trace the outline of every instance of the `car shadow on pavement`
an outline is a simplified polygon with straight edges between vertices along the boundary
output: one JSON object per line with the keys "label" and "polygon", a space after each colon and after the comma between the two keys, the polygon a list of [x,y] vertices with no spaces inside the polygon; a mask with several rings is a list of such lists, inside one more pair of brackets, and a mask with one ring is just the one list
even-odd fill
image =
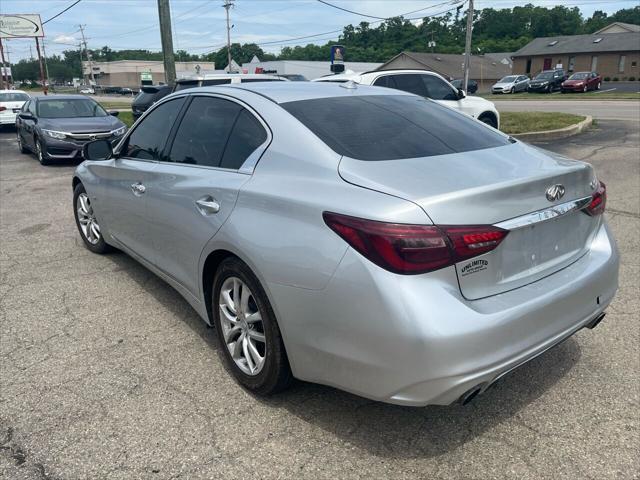
{"label": "car shadow on pavement", "polygon": [[[506,421],[535,432],[536,427],[528,425],[518,412],[543,395],[569,372],[582,355],[579,344],[573,337],[564,342],[512,372],[466,406],[456,404],[447,406],[405,407],[369,400],[327,386],[298,381],[288,390],[272,397],[251,396],[265,407],[277,411],[285,410],[305,422],[323,430],[345,442],[379,457],[399,459],[435,457],[456,449],[482,435],[487,442],[509,443],[498,434],[483,435]],[[209,348],[218,351],[219,343],[214,329],[208,327],[179,293],[161,279],[124,253],[112,253],[109,258],[136,281],[143,289],[199,335]]]}

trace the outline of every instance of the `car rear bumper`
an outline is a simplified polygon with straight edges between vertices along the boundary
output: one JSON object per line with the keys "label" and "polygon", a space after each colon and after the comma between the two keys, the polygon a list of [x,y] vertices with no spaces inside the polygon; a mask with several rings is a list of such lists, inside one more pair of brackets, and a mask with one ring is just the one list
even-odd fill
{"label": "car rear bumper", "polygon": [[0,112],[0,124],[3,125],[15,125],[16,121],[17,113],[15,113],[11,111],[2,111],[4,112]]}
{"label": "car rear bumper", "polygon": [[294,375],[301,379],[331,385],[374,400],[405,405],[449,404],[477,388],[483,390],[501,376],[567,338],[588,324],[603,311],[613,298],[618,286],[618,253],[608,228],[603,221],[588,253],[571,265],[543,279],[512,291],[473,301],[465,300],[460,293],[455,272],[452,268],[417,276],[400,276],[381,270],[350,249],[326,289],[320,292],[269,284]]}

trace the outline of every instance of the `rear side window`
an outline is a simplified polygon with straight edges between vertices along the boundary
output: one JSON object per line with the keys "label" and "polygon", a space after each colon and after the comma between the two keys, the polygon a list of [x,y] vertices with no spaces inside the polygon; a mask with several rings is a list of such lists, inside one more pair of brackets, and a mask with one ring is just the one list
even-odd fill
{"label": "rear side window", "polygon": [[190,80],[188,81],[183,81],[177,82],[175,87],[175,91],[186,90],[184,89],[194,88],[199,86],[199,81],[197,80]]}
{"label": "rear side window", "polygon": [[391,88],[397,88],[393,79],[390,75],[386,75],[376,79],[373,85],[376,86]]}
{"label": "rear side window", "polygon": [[424,157],[471,151],[501,146],[511,143],[504,136],[485,127],[474,120],[436,103],[422,98],[400,95],[361,96],[324,98],[283,103],[282,107],[294,116],[338,154],[357,159],[374,161]]}
{"label": "rear side window", "polygon": [[210,79],[208,80],[203,80],[202,85],[203,86],[213,86],[220,85],[228,84],[232,83],[230,79]]}
{"label": "rear side window", "polygon": [[181,109],[184,102],[184,97],[182,98],[174,99],[160,105],[147,115],[142,121],[134,130],[128,138],[126,147],[122,155],[131,158],[136,158],[150,160],[162,160],[161,155],[166,141],[172,127]]}
{"label": "rear side window", "polygon": [[218,167],[220,163],[232,129],[243,107],[236,103],[218,98],[208,97],[195,97],[184,116],[176,133],[174,141],[171,149],[169,161],[180,163]]}
{"label": "rear side window", "polygon": [[239,169],[245,161],[251,154],[254,151],[267,140],[267,133],[256,117],[245,109],[243,109],[237,119],[226,148],[220,166],[224,168]]}
{"label": "rear side window", "polygon": [[427,90],[423,81],[422,80],[422,75],[416,74],[404,74],[391,76],[389,80],[393,85],[390,83],[389,86],[400,90],[422,96],[427,96]]}

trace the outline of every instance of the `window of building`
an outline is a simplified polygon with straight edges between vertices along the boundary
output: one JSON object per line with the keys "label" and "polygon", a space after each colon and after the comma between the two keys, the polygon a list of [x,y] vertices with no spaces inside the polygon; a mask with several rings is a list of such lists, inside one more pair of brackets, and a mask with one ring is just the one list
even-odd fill
{"label": "window of building", "polygon": [[591,71],[597,71],[598,59],[598,57],[596,56],[592,56],[591,61]]}
{"label": "window of building", "polygon": [[570,58],[569,56],[568,66],[568,70],[569,72],[573,72],[574,71],[575,61],[575,56],[571,56]]}
{"label": "window of building", "polygon": [[531,59],[527,59],[526,64],[526,72],[524,73],[530,74],[531,72],[532,61]]}
{"label": "window of building", "polygon": [[618,72],[620,73],[624,73],[625,69],[626,57],[625,55],[620,55],[619,59],[618,68]]}
{"label": "window of building", "polygon": [[632,68],[637,67],[637,61],[633,61],[632,60],[631,65]]}

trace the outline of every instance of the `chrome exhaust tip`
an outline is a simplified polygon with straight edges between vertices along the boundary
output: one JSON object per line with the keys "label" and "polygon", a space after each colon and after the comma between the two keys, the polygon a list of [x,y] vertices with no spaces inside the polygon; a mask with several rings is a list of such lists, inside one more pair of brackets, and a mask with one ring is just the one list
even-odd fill
{"label": "chrome exhaust tip", "polygon": [[458,400],[460,404],[465,405],[469,404],[470,402],[476,398],[478,394],[482,391],[484,384],[480,384],[472,388],[460,396],[459,400]]}

